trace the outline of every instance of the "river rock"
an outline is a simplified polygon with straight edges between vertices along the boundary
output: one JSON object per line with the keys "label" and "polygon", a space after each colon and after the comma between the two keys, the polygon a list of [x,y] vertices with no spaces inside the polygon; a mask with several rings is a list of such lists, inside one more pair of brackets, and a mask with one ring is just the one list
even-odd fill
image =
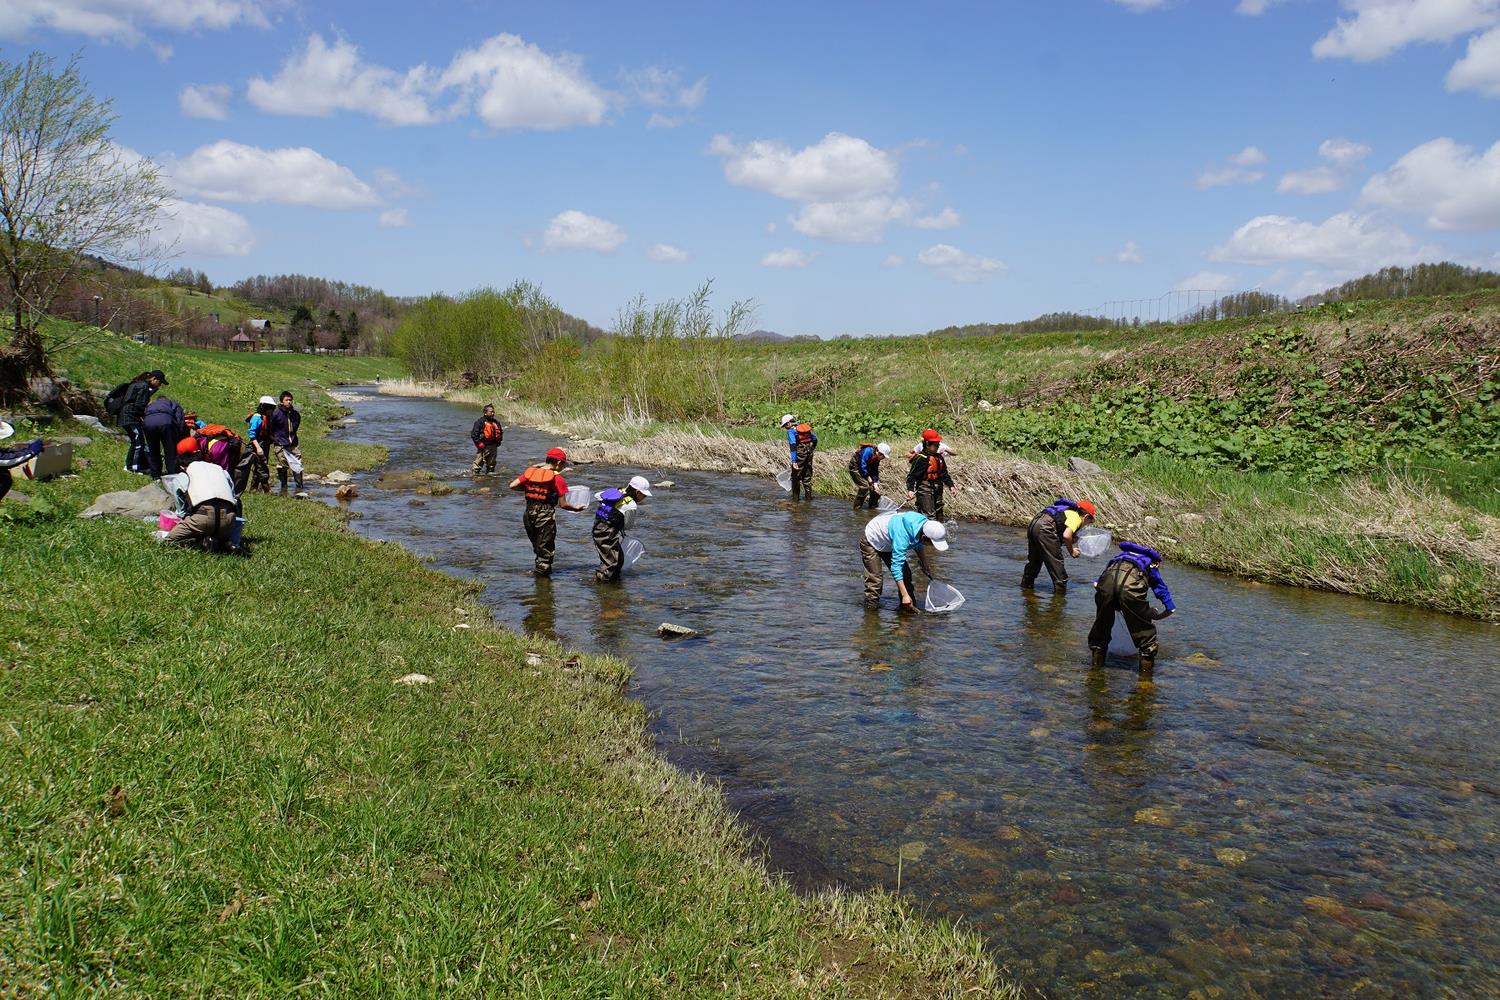
{"label": "river rock", "polygon": [[45,377],[36,377],[29,380],[28,386],[30,396],[34,401],[43,405],[50,405],[60,400],[67,383]]}
{"label": "river rock", "polygon": [[383,489],[396,490],[415,489],[426,486],[436,477],[432,472],[425,470],[408,470],[404,471],[391,471],[383,473],[376,479],[376,485]]}
{"label": "river rock", "polygon": [[134,491],[116,491],[101,495],[87,508],[78,515],[82,519],[109,515],[132,517],[153,517],[172,502],[167,492],[154,481]]}
{"label": "river rock", "polygon": [[743,466],[738,469],[739,474],[750,475],[755,474],[755,470],[750,467]]}
{"label": "river rock", "polygon": [[324,478],[326,482],[337,484],[348,483],[352,481],[352,475],[345,471],[339,470],[335,470],[328,473]]}
{"label": "river rock", "polygon": [[1077,474],[1091,476],[1104,475],[1104,470],[1100,466],[1090,461],[1077,457],[1069,457],[1067,464],[1069,471]]}
{"label": "river rock", "polygon": [[1145,529],[1152,530],[1160,526],[1160,520],[1154,516],[1148,515],[1142,519],[1142,525]]}
{"label": "river rock", "polygon": [[1231,847],[1222,847],[1216,849],[1214,853],[1217,860],[1224,864],[1231,866],[1238,866],[1248,860],[1248,854],[1243,850]]}
{"label": "river rock", "polygon": [[359,495],[357,487],[351,483],[346,483],[338,487],[335,492],[335,499],[342,501],[346,501],[354,499]]}
{"label": "river rock", "polygon": [[675,486],[674,481],[668,480],[664,480],[654,484],[655,488],[665,489],[669,489]]}
{"label": "river rock", "polygon": [[700,634],[696,630],[671,623],[665,622],[658,625],[657,634],[663,638],[694,637]]}
{"label": "river rock", "polygon": [[410,673],[395,680],[395,684],[406,686],[418,686],[432,683],[433,679],[427,675],[419,673]]}
{"label": "river rock", "polygon": [[928,846],[924,841],[911,841],[901,845],[899,853],[901,858],[906,861],[917,861],[926,853]]}
{"label": "river rock", "polygon": [[54,444],[67,444],[73,446],[80,447],[87,446],[92,444],[92,439],[85,436],[59,436],[46,439],[48,442]]}
{"label": "river rock", "polygon": [[21,503],[29,503],[31,498],[28,495],[12,489],[5,497],[5,501]]}
{"label": "river rock", "polygon": [[1160,807],[1148,807],[1136,811],[1133,821],[1161,827],[1173,826],[1174,820],[1170,812]]}

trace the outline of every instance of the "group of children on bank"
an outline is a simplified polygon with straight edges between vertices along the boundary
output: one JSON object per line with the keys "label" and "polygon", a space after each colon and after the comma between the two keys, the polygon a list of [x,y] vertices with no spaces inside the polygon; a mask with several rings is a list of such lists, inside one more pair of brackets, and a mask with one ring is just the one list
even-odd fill
{"label": "group of children on bank", "polygon": [[[948,548],[944,511],[944,491],[956,489],[946,463],[952,451],[936,429],[927,429],[908,455],[906,502],[914,502],[916,511],[890,511],[878,515],[867,524],[860,540],[866,606],[878,606],[886,571],[895,579],[903,607],[914,606],[912,557],[930,581],[932,574],[924,553],[925,546],[941,551]],[[1153,548],[1130,541],[1119,542],[1120,554],[1109,560],[1095,584],[1096,617],[1088,637],[1093,667],[1103,666],[1116,614],[1122,615],[1139,654],[1140,671],[1151,674],[1158,649],[1155,622],[1172,615],[1176,606],[1160,571],[1162,556]],[[1030,589],[1045,566],[1057,594],[1065,591],[1069,580],[1063,553],[1080,558],[1078,539],[1082,529],[1093,524],[1098,511],[1090,501],[1059,498],[1033,518],[1027,528],[1028,554],[1020,586]],[[881,495],[881,465],[893,453],[890,444],[861,442],[850,457],[847,468],[854,487],[854,510],[877,509]],[[817,437],[811,426],[786,413],[780,423],[787,436],[793,499],[803,495],[810,501]],[[1164,607],[1158,611],[1149,604],[1148,591],[1156,595]]]}

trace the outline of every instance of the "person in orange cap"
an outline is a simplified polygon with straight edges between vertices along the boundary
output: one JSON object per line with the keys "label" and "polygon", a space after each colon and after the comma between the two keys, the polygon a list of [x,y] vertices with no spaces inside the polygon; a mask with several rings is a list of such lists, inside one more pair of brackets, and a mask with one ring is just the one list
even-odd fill
{"label": "person in orange cap", "polygon": [[526,501],[523,525],[533,548],[535,558],[534,571],[538,576],[550,576],[555,550],[556,528],[555,512],[558,505],[569,511],[580,511],[586,508],[568,503],[566,497],[568,485],[560,473],[568,458],[562,448],[553,448],[546,453],[544,463],[531,466],[509,484],[509,489],[523,491]]}
{"label": "person in orange cap", "polygon": [[1041,567],[1045,565],[1057,594],[1065,591],[1069,578],[1063,559],[1063,547],[1067,548],[1071,557],[1080,558],[1081,552],[1077,545],[1077,535],[1080,530],[1094,521],[1096,508],[1089,500],[1076,501],[1066,498],[1059,498],[1034,518],[1028,527],[1028,559],[1023,574],[1021,585],[1025,588],[1033,587]]}
{"label": "person in orange cap", "polygon": [[940,521],[944,521],[944,487],[955,489],[942,448],[942,436],[934,429],[930,428],[922,432],[921,450],[911,457],[906,486],[908,499],[914,499],[917,511]]}

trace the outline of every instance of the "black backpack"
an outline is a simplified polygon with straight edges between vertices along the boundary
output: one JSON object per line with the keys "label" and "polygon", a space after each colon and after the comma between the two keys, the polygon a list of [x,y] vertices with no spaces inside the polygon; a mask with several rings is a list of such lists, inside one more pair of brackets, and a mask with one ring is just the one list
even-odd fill
{"label": "black backpack", "polygon": [[104,408],[107,414],[118,418],[122,410],[132,382],[125,382],[117,386],[109,392],[104,401]]}

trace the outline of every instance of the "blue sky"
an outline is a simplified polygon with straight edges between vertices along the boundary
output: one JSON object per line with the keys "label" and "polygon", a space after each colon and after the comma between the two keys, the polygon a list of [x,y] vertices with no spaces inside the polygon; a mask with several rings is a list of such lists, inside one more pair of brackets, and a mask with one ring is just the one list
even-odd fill
{"label": "blue sky", "polygon": [[118,143],[162,164],[180,198],[163,227],[182,251],[172,265],[200,268],[222,284],[253,273],[310,273],[413,295],[535,280],[567,310],[604,326],[631,297],[676,298],[711,277],[719,300],[753,299],[759,326],[787,333],[909,333],[955,323],[1009,320],[1190,288],[1306,293],[1380,266],[1443,259],[1500,267],[1500,0],[1079,0],[994,4],[680,4],[435,2],[431,5],[273,0],[6,0],[0,15],[0,52],[10,61],[35,48],[63,59],[76,51],[94,92],[115,99]]}

